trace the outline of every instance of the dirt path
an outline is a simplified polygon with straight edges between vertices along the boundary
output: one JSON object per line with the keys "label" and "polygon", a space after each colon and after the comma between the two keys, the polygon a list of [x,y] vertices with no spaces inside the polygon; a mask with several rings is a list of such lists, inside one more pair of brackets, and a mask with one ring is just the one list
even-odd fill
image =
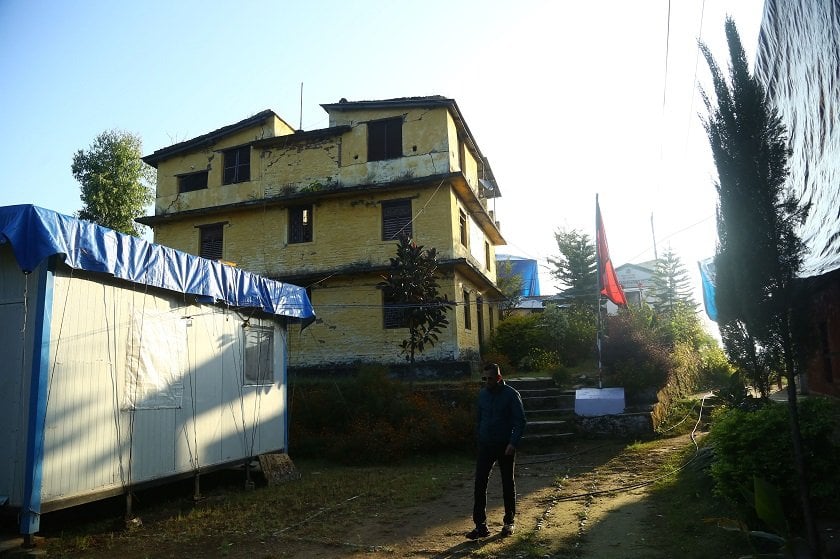
{"label": "dirt path", "polygon": [[[517,532],[511,539],[498,536],[502,514],[500,481],[495,470],[488,494],[491,537],[477,542],[467,541],[463,536],[471,527],[472,479],[457,480],[444,497],[414,507],[392,510],[385,506],[374,517],[357,520],[356,524],[330,542],[311,542],[303,535],[281,534],[272,548],[271,557],[425,558],[488,557],[572,557],[580,559],[653,559],[660,554],[646,543],[647,520],[654,513],[644,501],[647,485],[617,492],[607,491],[642,483],[653,478],[670,451],[685,447],[687,438],[664,440],[654,450],[642,453],[621,452],[626,445],[618,442],[598,441],[571,443],[551,454],[520,454],[517,472],[518,507]],[[523,542],[527,542],[528,551],[523,553]]]}

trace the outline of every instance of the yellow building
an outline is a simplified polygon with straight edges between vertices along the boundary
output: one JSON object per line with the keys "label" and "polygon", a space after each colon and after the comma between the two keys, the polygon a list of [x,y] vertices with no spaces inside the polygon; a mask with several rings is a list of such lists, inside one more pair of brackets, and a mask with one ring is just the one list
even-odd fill
{"label": "yellow building", "polygon": [[480,348],[498,321],[495,246],[506,244],[487,201],[500,195],[488,162],[479,149],[454,100],[438,96],[322,104],[329,116],[329,128],[297,132],[271,110],[190,140],[158,150],[144,158],[158,173],[155,215],[137,220],[154,228],[155,242],[214,259],[221,259],[264,276],[307,287],[318,318],[316,323],[289,338],[289,366],[299,370],[340,368],[362,362],[397,364],[406,362],[398,347],[407,334],[385,311],[382,291],[376,287],[386,272],[400,233],[407,233],[420,245],[438,250],[441,291],[458,304],[449,312],[449,325],[436,345],[416,357],[437,371],[466,371],[480,359]]}

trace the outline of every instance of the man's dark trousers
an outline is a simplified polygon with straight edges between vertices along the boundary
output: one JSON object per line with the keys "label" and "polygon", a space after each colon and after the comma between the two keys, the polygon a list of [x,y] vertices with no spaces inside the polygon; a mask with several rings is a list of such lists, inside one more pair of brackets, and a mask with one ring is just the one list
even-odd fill
{"label": "man's dark trousers", "polygon": [[477,526],[486,524],[486,517],[487,488],[490,476],[494,463],[499,463],[502,480],[503,496],[505,512],[503,520],[505,524],[513,524],[516,510],[516,494],[514,476],[515,453],[510,455],[505,455],[506,443],[498,444],[480,444],[476,466],[474,496],[474,502],[473,521]]}

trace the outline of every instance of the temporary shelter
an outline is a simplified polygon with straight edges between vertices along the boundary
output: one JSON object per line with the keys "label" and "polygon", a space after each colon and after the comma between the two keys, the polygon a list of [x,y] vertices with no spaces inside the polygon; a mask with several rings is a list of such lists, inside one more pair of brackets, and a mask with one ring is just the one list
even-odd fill
{"label": "temporary shelter", "polygon": [[315,316],[304,288],[273,281],[218,262],[200,258],[31,205],[0,207],[0,393],[5,401],[0,410],[0,504],[20,511],[20,532],[28,537],[38,531],[41,513],[117,494],[131,495],[131,488],[199,473],[220,466],[250,461],[253,456],[287,450],[286,338],[289,321],[310,322]]}

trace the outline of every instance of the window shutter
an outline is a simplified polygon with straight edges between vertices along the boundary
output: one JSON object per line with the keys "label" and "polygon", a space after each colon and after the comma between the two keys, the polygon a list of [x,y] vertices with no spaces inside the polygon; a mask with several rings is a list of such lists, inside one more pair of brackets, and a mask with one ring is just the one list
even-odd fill
{"label": "window shutter", "polygon": [[224,224],[214,224],[200,227],[200,239],[199,256],[213,260],[220,260],[223,255],[223,230]]}
{"label": "window shutter", "polygon": [[396,201],[382,202],[382,240],[388,241],[397,239],[400,234],[404,234],[409,236],[413,235],[411,223],[411,200],[400,200]]}

